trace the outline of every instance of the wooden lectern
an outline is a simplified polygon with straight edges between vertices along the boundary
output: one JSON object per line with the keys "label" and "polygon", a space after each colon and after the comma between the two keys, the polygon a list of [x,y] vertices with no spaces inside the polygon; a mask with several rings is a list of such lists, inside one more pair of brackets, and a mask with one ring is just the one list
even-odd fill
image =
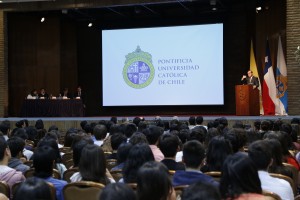
{"label": "wooden lectern", "polygon": [[236,115],[249,116],[259,116],[260,114],[259,95],[259,91],[257,88],[255,89],[254,90],[252,85],[237,85],[235,86],[236,100]]}

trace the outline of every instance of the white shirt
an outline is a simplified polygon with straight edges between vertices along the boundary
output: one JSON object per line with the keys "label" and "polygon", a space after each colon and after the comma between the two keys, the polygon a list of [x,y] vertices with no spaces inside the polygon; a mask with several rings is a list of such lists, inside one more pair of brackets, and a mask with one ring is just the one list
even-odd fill
{"label": "white shirt", "polygon": [[265,190],[276,193],[277,194],[281,197],[282,200],[290,200],[294,199],[293,191],[290,184],[286,181],[282,179],[277,178],[270,176],[268,172],[259,170],[258,173],[261,182],[261,186],[263,190]]}

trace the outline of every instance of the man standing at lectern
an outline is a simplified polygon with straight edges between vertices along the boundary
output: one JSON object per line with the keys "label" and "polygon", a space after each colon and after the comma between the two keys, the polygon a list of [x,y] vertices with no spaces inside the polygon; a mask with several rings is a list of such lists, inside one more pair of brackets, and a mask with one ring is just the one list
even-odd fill
{"label": "man standing at lectern", "polygon": [[259,87],[259,82],[258,77],[253,76],[253,72],[250,70],[248,70],[247,75],[248,76],[244,75],[242,76],[241,80],[243,84],[253,85],[253,89],[255,89]]}

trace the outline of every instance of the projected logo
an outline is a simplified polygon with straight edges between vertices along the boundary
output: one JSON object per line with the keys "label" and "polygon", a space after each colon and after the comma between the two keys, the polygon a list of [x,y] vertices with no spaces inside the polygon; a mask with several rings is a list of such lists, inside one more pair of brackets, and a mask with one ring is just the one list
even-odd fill
{"label": "projected logo", "polygon": [[151,84],[153,80],[155,74],[155,70],[153,65],[152,62],[152,55],[146,52],[143,52],[139,46],[137,46],[137,49],[133,52],[126,55],[126,59],[124,68],[123,69],[123,78],[127,85],[128,85],[133,88],[139,89],[144,88]]}

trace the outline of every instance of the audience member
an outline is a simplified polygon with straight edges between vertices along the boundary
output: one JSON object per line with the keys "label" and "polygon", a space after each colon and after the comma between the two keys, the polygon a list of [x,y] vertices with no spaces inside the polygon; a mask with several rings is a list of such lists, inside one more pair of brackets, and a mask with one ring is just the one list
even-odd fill
{"label": "audience member", "polygon": [[227,140],[222,136],[215,136],[215,137],[211,139],[210,143],[209,143],[206,155],[206,163],[201,169],[202,172],[217,171],[221,171],[223,164],[228,155],[232,154],[232,150],[230,142]]}
{"label": "audience member", "polygon": [[103,142],[103,141],[107,135],[108,131],[107,133],[107,129],[106,126],[101,124],[102,125],[98,124],[100,125],[96,125],[93,129],[93,133],[95,137],[95,139],[94,144],[100,146],[102,146]]}
{"label": "audience member", "polygon": [[136,133],[132,133],[134,134],[130,137],[129,142],[133,145],[141,143],[148,144],[148,141],[145,135],[141,132],[134,132]]}
{"label": "audience member", "polygon": [[282,200],[289,200],[294,198],[293,191],[289,183],[283,179],[275,178],[269,175],[268,170],[268,169],[272,162],[272,156],[271,149],[268,142],[260,140],[253,143],[249,146],[248,152],[249,158],[253,161],[256,166],[258,170],[258,174],[260,179],[262,189],[268,191],[273,192],[277,194],[281,197]]}
{"label": "audience member", "polygon": [[233,152],[233,153],[244,152],[244,146],[245,146],[247,141],[246,132],[244,129],[234,128],[233,128],[228,131],[228,132],[224,134],[225,139],[229,140],[231,144]]}
{"label": "audience member", "polygon": [[10,122],[7,120],[5,120],[1,122],[0,127],[0,131],[2,132],[5,139],[7,141],[10,136],[10,131],[11,127],[10,126]]}
{"label": "audience member", "polygon": [[234,154],[228,156],[224,163],[222,170],[222,174],[220,182],[220,192],[223,199],[244,200],[256,199],[257,200],[263,200],[265,199],[262,194],[262,190],[261,185],[256,166],[253,162],[247,155],[241,154]]}
{"label": "audience member", "polygon": [[135,200],[137,199],[136,195],[132,189],[128,186],[126,184],[120,183],[114,183],[107,185],[102,191],[100,195],[99,200]]}
{"label": "audience member", "polygon": [[120,182],[131,183],[136,183],[137,181],[137,172],[141,166],[145,163],[149,161],[154,161],[154,157],[149,145],[143,144],[135,144],[130,150],[126,160],[124,164],[123,171],[123,181],[122,178]]}
{"label": "audience member", "polygon": [[112,154],[109,155],[108,154],[107,159],[117,159],[117,152],[118,148],[122,143],[126,143],[127,138],[123,135],[125,134],[118,132],[120,133],[116,133],[112,135],[110,141],[111,141],[111,145],[113,152],[112,150]]}
{"label": "audience member", "polygon": [[4,138],[2,137],[0,137],[0,181],[5,181],[9,186],[11,190],[12,188],[12,186],[16,183],[21,182],[25,180],[25,178],[22,173],[22,172],[17,171],[14,169],[8,166],[8,163],[11,157],[11,153],[9,148]]}
{"label": "audience member", "polygon": [[25,141],[21,138],[17,137],[13,137],[7,140],[7,144],[9,148],[11,153],[11,157],[8,163],[8,166],[15,169],[15,170],[20,171],[23,173],[29,169],[30,167],[24,164],[23,163],[20,159],[23,155],[23,150],[25,146]]}
{"label": "audience member", "polygon": [[111,171],[118,170],[122,170],[124,166],[124,164],[126,160],[130,150],[131,149],[133,145],[130,143],[122,143],[119,147],[117,151],[117,166],[113,167],[111,170]]}
{"label": "audience member", "polygon": [[199,141],[193,140],[188,142],[183,146],[183,161],[185,164],[186,168],[185,172],[184,170],[180,170],[176,171],[173,177],[173,184],[174,186],[185,185],[189,185],[198,182],[198,181],[205,182],[218,186],[218,183],[214,181],[215,180],[211,177],[202,173],[200,170],[202,164],[205,157],[205,151],[203,146]]}
{"label": "audience member", "polygon": [[159,162],[164,159],[164,156],[160,149],[158,148],[159,144],[159,138],[163,133],[163,129],[154,125],[151,125],[146,129],[142,132],[146,135],[146,137],[149,143],[149,145],[153,153],[155,160]]}
{"label": "audience member", "polygon": [[137,177],[137,192],[138,200],[176,200],[176,195],[173,187],[172,186],[169,176],[168,170],[162,163],[151,161],[153,162],[147,162],[138,170]]}
{"label": "audience member", "polygon": [[221,197],[218,189],[210,184],[202,182],[198,182],[191,185],[185,189],[184,190],[181,197],[181,200],[221,200]]}
{"label": "audience member", "polygon": [[27,96],[26,98],[29,99],[38,99],[38,94],[36,89],[33,89]]}
{"label": "audience member", "polygon": [[164,155],[164,159],[161,161],[168,169],[169,170],[185,170],[185,167],[183,163],[179,163],[175,161],[175,158],[176,154],[180,149],[180,142],[179,138],[175,135],[171,134],[165,134],[160,137],[160,149]]}
{"label": "audience member", "polygon": [[79,165],[79,171],[74,174],[70,177],[71,182],[82,181],[80,180],[87,181],[92,181],[104,184],[105,185],[115,181],[110,177],[112,176],[107,177],[106,165],[106,161],[105,156],[103,151],[99,146],[92,144],[87,144],[82,150]]}
{"label": "audience member", "polygon": [[50,188],[46,181],[43,180],[35,177],[31,177],[27,179],[22,183],[19,186],[16,190],[13,200],[52,200]]}

